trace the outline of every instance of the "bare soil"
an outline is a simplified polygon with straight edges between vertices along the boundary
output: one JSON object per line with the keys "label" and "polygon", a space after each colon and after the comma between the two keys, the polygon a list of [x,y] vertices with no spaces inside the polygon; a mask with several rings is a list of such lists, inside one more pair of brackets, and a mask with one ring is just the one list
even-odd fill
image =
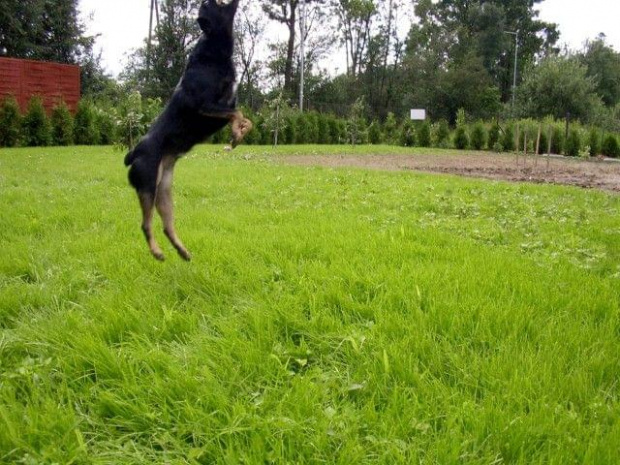
{"label": "bare soil", "polygon": [[518,182],[546,183],[568,185],[605,190],[620,193],[620,161],[605,159],[582,160],[572,158],[552,156],[524,156],[476,152],[459,154],[446,154],[378,155],[293,155],[284,157],[286,163],[301,165],[315,165],[333,167],[355,167],[384,170],[410,170],[426,172],[450,174],[471,177]]}

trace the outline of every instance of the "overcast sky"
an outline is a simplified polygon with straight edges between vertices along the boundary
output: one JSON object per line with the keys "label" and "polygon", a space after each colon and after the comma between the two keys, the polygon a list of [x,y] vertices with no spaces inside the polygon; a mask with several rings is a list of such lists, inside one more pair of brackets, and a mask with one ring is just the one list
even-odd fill
{"label": "overcast sky", "polygon": [[[148,33],[149,14],[151,0],[80,0],[80,8],[87,27],[87,34],[100,34],[96,44],[96,50],[102,51],[102,60],[104,68],[111,74],[116,75],[123,69],[126,60],[125,55],[133,49],[141,46]],[[565,43],[572,49],[581,49],[586,39],[593,39],[600,33],[607,35],[607,41],[616,51],[620,51],[620,0],[545,0],[539,6],[541,17],[545,21],[557,23],[561,32],[560,43]]]}

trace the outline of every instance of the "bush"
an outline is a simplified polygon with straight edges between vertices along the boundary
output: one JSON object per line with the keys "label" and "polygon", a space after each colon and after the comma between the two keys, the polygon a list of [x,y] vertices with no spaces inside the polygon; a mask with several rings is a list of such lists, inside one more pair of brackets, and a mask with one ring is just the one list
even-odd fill
{"label": "bush", "polygon": [[396,145],[399,139],[399,135],[398,124],[395,115],[391,112],[389,112],[383,125],[384,143],[391,145]]}
{"label": "bush", "polygon": [[414,125],[411,120],[406,120],[403,124],[401,128],[400,139],[400,145],[407,147],[411,147],[415,146],[416,141]]}
{"label": "bush", "polygon": [[51,132],[52,144],[58,146],[65,146],[73,144],[73,118],[66,104],[61,101],[60,105],[55,106],[51,115]]}
{"label": "bush", "polygon": [[330,139],[330,131],[328,118],[325,114],[321,113],[318,116],[318,144],[330,144],[331,140]]}
{"label": "bush", "polygon": [[601,148],[601,153],[606,156],[614,158],[620,157],[620,146],[616,137],[612,134],[608,134],[603,140]]}
{"label": "bush", "polygon": [[456,149],[461,150],[467,149],[469,145],[469,140],[464,126],[459,126],[456,130],[454,136],[454,145]]}
{"label": "bush", "polygon": [[512,125],[507,125],[503,133],[501,138],[500,143],[504,151],[515,151],[515,139],[514,130]]}
{"label": "bush", "polygon": [[18,145],[21,133],[21,124],[22,124],[19,107],[17,102],[13,96],[4,100],[0,109],[0,147],[13,147]]}
{"label": "bush", "polygon": [[377,121],[373,121],[370,125],[368,129],[368,135],[370,144],[376,145],[381,144],[383,140],[383,135],[379,124]]}
{"label": "bush", "polygon": [[486,141],[486,132],[484,127],[482,123],[478,121],[473,127],[471,132],[470,141],[471,147],[475,150],[481,150],[485,147]]}
{"label": "bush", "polygon": [[442,119],[437,122],[434,126],[434,138],[434,146],[442,148],[448,148],[450,144],[449,143],[450,129],[447,121]]}
{"label": "bush", "polygon": [[590,156],[595,156],[601,153],[601,138],[599,132],[596,128],[592,128],[588,135],[588,145],[590,148]]}
{"label": "bush", "polygon": [[430,125],[426,120],[419,125],[417,133],[417,142],[420,147],[431,147],[431,130]]}
{"label": "bush", "polygon": [[580,136],[578,130],[574,128],[572,128],[569,133],[569,135],[566,141],[565,148],[565,154],[569,156],[574,156],[574,157],[578,156],[581,146]]}
{"label": "bush", "polygon": [[41,97],[32,97],[29,102],[27,112],[22,121],[22,133],[25,146],[48,146],[51,142],[51,127],[44,108]]}
{"label": "bush", "polygon": [[99,136],[99,144],[104,145],[114,145],[117,141],[117,128],[116,124],[117,118],[113,110],[107,111],[103,109],[96,109],[95,114],[95,123]]}
{"label": "bush", "polygon": [[564,149],[564,135],[562,130],[559,126],[554,126],[551,132],[551,153],[558,154],[562,154]]}
{"label": "bush", "polygon": [[[85,100],[81,100],[78,106],[74,121],[74,139],[76,144],[81,145],[95,145],[99,143],[99,133],[96,124],[96,117],[94,108],[92,104]],[[133,145],[127,144],[128,148]],[[133,141],[134,145],[137,141]]]}
{"label": "bush", "polygon": [[[495,150],[499,148],[500,134],[500,128],[498,123],[494,122],[489,130],[488,136],[488,140],[487,142],[489,150]],[[502,150],[497,150],[500,151]]]}
{"label": "bush", "polygon": [[544,131],[541,131],[539,144],[538,155],[547,153],[548,147],[548,143],[549,141],[547,136],[547,132],[543,130]]}

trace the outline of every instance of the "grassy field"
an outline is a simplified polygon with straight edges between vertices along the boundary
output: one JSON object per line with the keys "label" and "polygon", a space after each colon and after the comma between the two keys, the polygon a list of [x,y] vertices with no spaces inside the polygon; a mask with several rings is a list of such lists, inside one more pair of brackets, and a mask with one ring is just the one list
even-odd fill
{"label": "grassy field", "polygon": [[[167,260],[162,264],[150,257],[140,230],[137,198],[128,186],[121,154],[109,148],[22,149],[0,151],[0,463],[47,464],[476,464],[618,464],[620,440],[620,196],[566,187],[503,183],[424,174],[285,166],[272,161],[268,148],[242,147],[231,155],[202,145],[176,167],[177,231],[193,255],[192,263],[183,263],[156,227]],[[297,147],[279,151],[331,153],[342,148]]]}

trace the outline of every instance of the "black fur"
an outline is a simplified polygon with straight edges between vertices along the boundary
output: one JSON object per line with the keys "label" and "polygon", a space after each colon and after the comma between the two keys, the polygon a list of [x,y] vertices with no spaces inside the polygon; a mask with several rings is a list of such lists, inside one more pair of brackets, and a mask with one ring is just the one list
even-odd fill
{"label": "black fur", "polygon": [[129,173],[129,182],[139,192],[146,191],[155,193],[158,168],[164,156],[179,157],[188,152],[191,148],[222,128],[231,121],[230,115],[236,111],[235,72],[232,56],[234,43],[233,32],[233,21],[239,0],[234,0],[228,5],[218,5],[215,0],[205,0],[200,7],[198,21],[203,33],[189,57],[184,73],[172,96],[163,111],[134,149],[127,154],[124,160],[126,166],[131,166]]}

